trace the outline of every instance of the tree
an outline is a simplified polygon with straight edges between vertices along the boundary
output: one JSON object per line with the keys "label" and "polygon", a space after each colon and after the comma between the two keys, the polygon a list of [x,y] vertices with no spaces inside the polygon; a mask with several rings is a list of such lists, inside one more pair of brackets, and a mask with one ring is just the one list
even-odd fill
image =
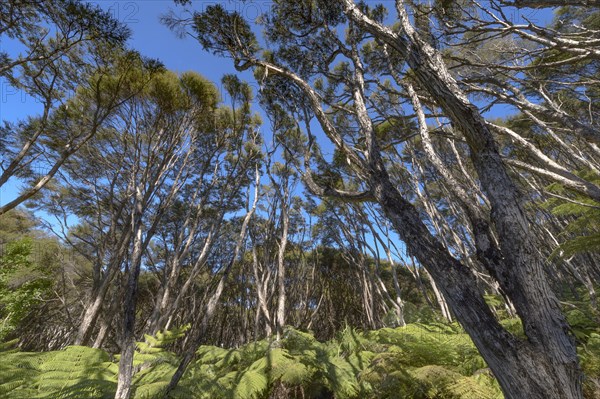
{"label": "tree", "polygon": [[[242,206],[242,189],[253,182],[252,173],[259,174],[260,152],[260,137],[257,132],[260,122],[257,116],[252,114],[249,106],[252,96],[251,87],[234,76],[226,74],[222,81],[231,100],[229,107],[224,105],[216,110],[214,124],[198,144],[192,168],[193,178],[185,189],[181,193],[186,204],[179,204],[165,225],[160,227],[164,235],[161,240],[164,250],[164,277],[161,278],[162,292],[158,297],[148,326],[151,332],[170,327],[182,305],[182,301],[193,288],[196,279],[205,269],[210,267],[209,259],[213,252],[213,247],[225,227],[224,219],[226,214],[237,212]],[[183,269],[188,262],[192,264],[190,269],[184,276]],[[224,274],[228,274],[232,268],[228,266]]]}
{"label": "tree", "polygon": [[41,268],[31,260],[32,252],[32,240],[24,239],[12,242],[6,246],[5,252],[0,259],[0,315],[2,319],[0,327],[0,339],[4,340],[25,318],[35,305],[41,302],[48,294],[52,284],[48,271]]}
{"label": "tree", "polygon": [[[81,86],[90,83],[90,77],[95,74],[98,82],[111,60],[110,54],[117,48],[121,48],[129,35],[128,29],[98,7],[73,0],[48,1],[44,0],[25,1],[19,0],[9,0],[0,5],[0,37],[15,40],[24,46],[24,52],[17,54],[0,53],[0,77],[6,78],[10,85],[37,100],[42,106],[41,115],[24,121],[3,122],[0,149],[3,159],[1,163],[0,187],[13,178],[27,179],[28,185],[16,198],[0,206],[0,215],[16,207],[36,194],[54,177],[64,162],[96,133],[95,129],[73,132],[60,141],[56,141],[46,133],[52,113],[63,112],[68,108],[69,97]],[[105,116],[96,111],[93,123],[98,124]]]}
{"label": "tree", "polygon": [[[443,53],[436,46],[446,45],[430,35],[432,27],[427,18],[435,18],[434,9],[420,19],[421,5],[396,1],[397,25],[385,24],[385,10],[379,6],[373,9],[346,0],[333,3],[315,2],[278,2],[262,19],[270,49],[260,54],[259,44],[249,26],[239,14],[226,12],[222,7],[213,6],[196,15],[194,29],[202,45],[220,55],[230,56],[239,70],[252,69],[265,88],[262,94],[295,117],[307,135],[303,178],[311,190],[318,195],[352,201],[375,201],[399,234],[409,251],[431,275],[458,319],[470,335],[499,381],[506,396],[581,398],[581,380],[574,342],[545,274],[547,263],[539,253],[516,181],[499,152],[495,133],[498,129],[487,122],[476,105],[469,101],[464,90],[470,82],[451,72]],[[378,119],[391,120],[391,112],[403,115],[404,99],[411,105],[429,161],[443,177],[450,193],[460,200],[461,211],[466,213],[476,258],[514,306],[523,323],[526,339],[516,337],[499,324],[484,299],[476,277],[466,260],[455,257],[441,241],[431,233],[395,176],[402,165],[395,163],[384,137],[377,137],[375,126]],[[428,142],[428,123],[423,100],[432,116],[445,119],[454,137],[465,142],[469,166],[475,171],[489,210],[481,210],[480,194],[471,187],[457,184]],[[359,187],[349,189],[320,184],[310,169],[317,152],[315,138],[309,129],[312,115],[316,118],[324,134],[335,146],[350,167]],[[470,2],[462,10],[465,14],[477,12],[506,29],[544,46],[576,56],[585,53],[594,56],[596,49],[582,41],[567,44],[567,38],[559,35],[545,38],[547,31],[530,26],[523,29],[505,21],[502,8],[494,7],[498,17]],[[535,153],[547,163],[540,169],[557,180],[564,178],[572,187],[596,199],[597,186]],[[556,121],[567,122],[581,138],[595,145],[598,131],[550,105],[538,111]],[[477,27],[471,27],[460,39],[467,40]],[[454,24],[439,17],[441,26]],[[523,104],[533,108],[533,102],[527,99]]]}
{"label": "tree", "polygon": [[0,340],[5,341],[17,338],[24,347],[40,349],[56,348],[65,344],[61,332],[55,329],[53,323],[43,319],[46,328],[51,338],[39,330],[39,323],[43,321],[38,315],[45,312],[56,323],[68,324],[68,321],[60,317],[57,311],[61,288],[59,278],[63,252],[63,248],[58,241],[47,235],[44,231],[37,228],[38,222],[31,213],[13,210],[2,217],[0,225],[0,280]]}
{"label": "tree", "polygon": [[[75,214],[81,221],[79,228],[67,231],[68,226],[63,225],[63,238],[92,263],[92,287],[75,340],[79,344],[85,344],[89,340],[111,282],[122,265],[129,247],[131,235],[130,225],[125,220],[130,217],[130,194],[135,181],[128,172],[132,172],[137,162],[141,162],[140,150],[153,147],[142,147],[141,136],[127,131],[120,140],[120,129],[127,129],[137,105],[141,107],[143,95],[148,95],[150,84],[162,68],[151,60],[143,60],[138,54],[131,52],[118,52],[113,54],[114,63],[90,77],[90,85],[79,88],[77,95],[70,100],[68,107],[62,107],[51,115],[50,123],[46,131],[51,135],[57,146],[61,146],[71,135],[73,131],[86,133],[96,138],[93,146],[82,146],[82,154],[71,154],[64,167],[64,171],[60,174],[62,185],[58,184],[40,203],[50,212],[66,222],[66,215]],[[161,139],[149,134],[146,146]],[[145,177],[149,179],[164,179],[164,175],[160,174]],[[159,162],[155,167],[165,167]],[[136,128],[143,129],[143,125],[136,125]]]}
{"label": "tree", "polygon": [[[66,162],[60,175],[61,180],[44,199],[44,208],[68,223],[66,215],[73,214],[79,218],[77,226],[64,225],[64,239],[76,250],[86,257],[92,265],[87,303],[80,311],[80,321],[74,342],[79,345],[101,346],[108,337],[113,338],[121,352],[116,398],[130,397],[136,337],[139,333],[138,301],[142,271],[150,268],[165,255],[165,277],[151,317],[141,323],[156,331],[169,326],[206,262],[215,237],[219,237],[226,213],[237,211],[242,206],[241,189],[252,181],[252,175],[260,160],[260,149],[257,132],[259,121],[250,111],[251,92],[248,86],[231,76],[224,78],[236,103],[231,109],[218,105],[219,99],[215,86],[195,73],[176,74],[165,71],[153,61],[145,60],[134,54],[124,54],[109,75],[97,82],[95,91],[80,89],[73,101],[79,108],[69,107],[73,113],[58,114],[52,125],[54,137],[58,138],[85,122],[85,110],[92,108],[106,113],[95,128],[97,132],[91,141]],[[105,109],[95,100],[113,98],[117,106]],[[160,241],[157,236],[170,241],[162,254],[155,250]],[[193,266],[182,282],[180,278],[185,262],[191,262]],[[114,316],[122,311],[122,322]],[[145,279],[151,278],[149,273],[143,273]]]}
{"label": "tree", "polygon": [[[246,239],[248,226],[256,210],[259,194],[260,174],[259,170],[261,156],[260,141],[257,131],[259,121],[256,116],[251,113],[250,104],[252,97],[252,91],[248,84],[231,75],[225,75],[222,80],[231,98],[231,109],[223,109],[222,118],[215,133],[220,134],[229,141],[229,145],[224,147],[226,155],[221,164],[217,161],[215,168],[215,180],[219,172],[224,174],[223,185],[219,187],[220,207],[214,231],[210,234],[219,232],[222,228],[225,212],[235,210],[232,206],[239,197],[240,190],[245,185],[249,185],[253,181],[248,179],[253,168],[254,170],[254,192],[252,201],[250,206],[250,189],[248,189],[246,213],[242,220],[239,235],[235,241],[234,250],[217,270],[217,284],[206,303],[202,317],[194,322],[186,351],[166,390],[165,397],[177,385],[191,361],[195,358],[196,350],[205,336],[233,267],[241,253]],[[199,266],[203,266],[206,257],[201,257],[196,261],[192,275],[188,278],[187,285],[198,271]]]}

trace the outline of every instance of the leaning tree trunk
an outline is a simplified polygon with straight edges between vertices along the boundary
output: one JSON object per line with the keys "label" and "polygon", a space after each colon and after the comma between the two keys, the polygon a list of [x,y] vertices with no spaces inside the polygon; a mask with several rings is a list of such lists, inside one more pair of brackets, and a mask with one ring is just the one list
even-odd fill
{"label": "leaning tree trunk", "polygon": [[[101,321],[100,326],[98,333],[95,338],[92,348],[101,348],[105,340],[108,335],[112,325],[114,317],[118,310],[119,302],[115,299],[113,299],[110,304],[108,308],[104,310],[104,316]],[[112,298],[117,298],[120,294],[120,286],[116,286],[118,287],[114,291],[114,297]]]}
{"label": "leaning tree trunk", "polygon": [[271,329],[272,322],[268,307],[268,297],[267,288],[271,275],[270,270],[267,270],[259,276],[259,264],[257,252],[255,244],[252,244],[253,274],[254,275],[255,287],[257,291],[257,300],[258,300],[255,318],[255,336],[258,340],[261,315],[264,315],[265,321],[265,336],[268,337],[272,335],[272,327]]}
{"label": "leaning tree trunk", "polygon": [[498,380],[505,394],[508,399],[519,398],[537,399],[552,398],[581,398],[581,392],[576,385],[569,384],[569,380],[555,378],[561,375],[561,365],[555,363],[552,352],[560,351],[565,349],[553,347],[548,348],[530,340],[521,340],[507,332],[498,322],[485,302],[478,286],[476,278],[468,267],[456,260],[430,232],[420,219],[419,214],[412,204],[407,202],[385,177],[378,177],[373,185],[376,198],[385,213],[407,246],[408,251],[416,257],[432,277],[458,319],[470,336]]}
{"label": "leaning tree trunk", "polygon": [[106,295],[115,276],[120,264],[115,263],[110,266],[99,287],[95,290],[94,290],[86,307],[73,345],[87,345],[90,340],[105,301]]}
{"label": "leaning tree trunk", "polygon": [[[391,184],[381,161],[371,163],[370,185],[376,192],[376,198],[409,247],[428,270],[444,294],[457,318],[469,333],[498,379],[506,397],[582,399],[581,372],[578,363],[575,344],[557,300],[551,290],[544,272],[545,265],[537,250],[515,185],[509,176],[499,154],[493,137],[483,117],[462,91],[448,70],[439,52],[421,38],[412,25],[403,1],[397,0],[396,7],[402,31],[398,33],[369,18],[350,0],[343,0],[348,18],[377,37],[406,58],[415,80],[437,103],[455,127],[465,138],[470,150],[471,160],[476,170],[483,189],[491,204],[491,219],[499,240],[501,256],[491,241],[485,246],[485,235],[489,235],[487,226],[473,226],[474,234],[482,234],[481,238],[476,239],[478,255],[488,260],[494,276],[513,303],[523,323],[527,341],[519,341],[499,327],[479,293],[471,297],[471,291],[477,292],[474,277],[468,271],[469,279],[455,281],[456,287],[447,285],[453,272],[467,268],[455,260],[441,262],[441,257],[452,258],[431,235],[418,218],[418,214]],[[442,274],[439,265],[445,263],[447,267]]]}
{"label": "leaning tree trunk", "polygon": [[111,283],[120,269],[131,237],[131,230],[128,229],[121,234],[118,242],[107,269],[106,273],[102,279],[99,286],[94,290],[87,304],[81,321],[78,330],[74,344],[77,345],[87,345],[89,342],[104,304],[106,295],[110,287]]}

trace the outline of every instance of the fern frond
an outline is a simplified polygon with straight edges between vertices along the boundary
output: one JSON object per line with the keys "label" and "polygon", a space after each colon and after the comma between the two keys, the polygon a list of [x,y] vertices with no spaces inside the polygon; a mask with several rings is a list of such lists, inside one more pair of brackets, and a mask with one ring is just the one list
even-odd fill
{"label": "fern frond", "polygon": [[216,346],[202,345],[197,349],[196,354],[198,359],[197,362],[204,364],[215,363],[220,360],[231,351],[222,348]]}
{"label": "fern frond", "polygon": [[288,386],[294,386],[301,385],[310,380],[315,370],[303,363],[302,363],[301,359],[290,354],[286,349],[277,348],[268,352],[266,360],[271,368],[271,378],[274,380],[281,380],[281,382]]}
{"label": "fern frond", "polygon": [[19,350],[17,346],[19,341],[19,339],[15,339],[8,341],[4,342],[0,342],[0,353],[6,354],[7,353],[15,352]]}
{"label": "fern frond", "polygon": [[449,397],[460,399],[495,399],[503,397],[498,386],[494,384],[491,378],[480,375],[482,376],[461,377],[451,384],[447,385],[444,390],[444,394]]}
{"label": "fern frond", "polygon": [[325,370],[326,381],[326,385],[334,394],[336,398],[351,398],[355,397],[359,390],[358,387],[359,385],[356,376],[355,370],[349,362],[342,358],[338,357],[332,357],[322,366]]}
{"label": "fern frond", "polygon": [[243,372],[237,381],[234,392],[234,399],[259,399],[263,393],[268,389],[268,380],[264,373],[260,370],[248,370]]}

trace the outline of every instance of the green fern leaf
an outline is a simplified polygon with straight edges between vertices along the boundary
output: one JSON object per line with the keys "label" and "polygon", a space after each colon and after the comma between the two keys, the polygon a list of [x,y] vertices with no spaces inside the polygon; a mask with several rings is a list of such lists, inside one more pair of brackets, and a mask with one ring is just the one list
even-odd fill
{"label": "green fern leaf", "polygon": [[234,392],[234,399],[259,399],[268,387],[268,378],[259,370],[249,370],[244,372],[243,372],[236,385]]}

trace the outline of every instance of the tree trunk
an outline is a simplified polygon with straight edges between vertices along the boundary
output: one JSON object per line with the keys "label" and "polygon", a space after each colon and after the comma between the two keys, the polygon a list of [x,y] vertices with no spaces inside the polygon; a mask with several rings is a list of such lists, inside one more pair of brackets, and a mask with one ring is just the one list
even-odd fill
{"label": "tree trunk", "polygon": [[[516,187],[509,176],[499,154],[493,137],[483,117],[462,91],[448,70],[438,51],[421,38],[412,25],[403,1],[397,0],[395,4],[402,32],[398,33],[369,18],[350,0],[343,0],[348,18],[405,56],[415,79],[439,105],[454,126],[465,138],[470,150],[470,156],[484,191],[491,204],[491,219],[498,237],[501,254],[497,253],[492,242],[485,246],[484,234],[490,234],[487,226],[473,226],[474,234],[483,236],[477,240],[478,252],[494,266],[493,273],[503,290],[511,298],[523,323],[527,341],[517,341],[499,326],[477,289],[473,276],[465,270],[460,273],[465,275],[449,287],[453,272],[466,268],[453,258],[431,235],[419,219],[416,211],[390,183],[382,162],[372,162],[370,183],[377,199],[411,251],[428,270],[448,301],[452,309],[494,372],[507,397],[582,399],[581,382],[582,376],[579,368],[575,344],[555,296],[550,290],[544,271],[544,264],[536,248]],[[440,262],[444,257],[449,260],[443,263],[432,263],[433,258]],[[442,273],[438,265],[447,264]],[[501,354],[497,348],[504,348]]]}
{"label": "tree trunk", "polygon": [[190,336],[190,344],[164,393],[164,398],[168,399],[170,393],[178,384],[188,366],[193,360],[198,346],[205,335],[213,316],[227,280],[230,272],[241,251],[246,235],[247,228],[252,217],[255,212],[258,201],[260,176],[258,168],[255,168],[255,187],[253,203],[244,218],[235,248],[230,262],[226,265],[215,291],[209,300],[199,326]]}
{"label": "tree trunk", "polygon": [[[469,269],[454,258],[430,233],[414,207],[404,199],[385,177],[379,177],[374,180],[373,188],[378,202],[407,246],[409,253],[413,254],[431,275],[459,320],[473,341],[495,375],[508,399],[519,398],[541,399],[546,398],[582,399],[579,382],[565,365],[557,364],[550,352],[561,352],[565,347],[546,347],[530,340],[521,340],[508,333],[498,322],[483,299],[475,277]],[[569,364],[577,371],[576,363]],[[531,284],[536,285],[534,279]]]}
{"label": "tree trunk", "polygon": [[[115,300],[113,300],[110,305],[108,309],[104,311],[104,316],[101,322],[100,328],[92,346],[94,348],[101,348],[107,336],[113,322],[115,313],[117,312],[119,303]],[[115,293],[115,298],[120,295],[120,291],[116,288]]]}
{"label": "tree trunk", "polygon": [[143,198],[140,186],[136,188],[136,195],[134,216],[132,218],[132,224],[134,232],[133,250],[131,260],[125,291],[123,329],[121,357],[119,363],[119,368],[117,388],[115,399],[129,399],[131,395],[131,387],[133,375],[133,360],[135,349],[135,323],[138,282],[141,266],[141,262],[143,247],[143,239],[142,235],[143,225],[142,219],[143,211]]}
{"label": "tree trunk", "polygon": [[77,333],[74,343],[74,345],[86,345],[88,344],[105,301],[106,294],[115,275],[115,271],[109,270],[96,291],[92,295],[91,299],[85,309],[84,314]]}
{"label": "tree trunk", "polygon": [[179,263],[179,255],[174,253],[173,258],[169,263],[170,269],[170,273],[165,277],[166,279],[162,290],[159,290],[157,297],[155,301],[153,310],[145,328],[148,334],[154,335],[165,327],[166,321],[171,316],[171,312],[166,312],[172,300],[172,292],[175,291],[179,275],[180,266]]}
{"label": "tree trunk", "polygon": [[127,229],[119,238],[118,244],[113,255],[105,275],[96,290],[94,290],[92,295],[86,306],[83,317],[78,330],[74,344],[77,345],[86,345],[88,344],[100,313],[104,304],[105,298],[111,283],[122,265],[131,235],[131,229]]}
{"label": "tree trunk", "polygon": [[425,269],[425,273],[429,279],[432,289],[436,298],[436,300],[441,311],[443,316],[447,321],[452,322],[453,320],[448,304],[442,293],[439,290],[437,285],[429,272]]}
{"label": "tree trunk", "polygon": [[287,245],[289,225],[289,211],[288,207],[289,195],[287,181],[286,179],[283,197],[281,203],[281,209],[282,231],[281,240],[279,245],[277,274],[278,290],[278,297],[276,317],[276,327],[277,341],[281,338],[285,324],[285,310],[286,298],[285,275],[285,253]]}
{"label": "tree trunk", "polygon": [[259,263],[256,249],[256,245],[252,245],[253,270],[255,285],[257,292],[258,301],[255,319],[255,337],[258,337],[258,332],[260,321],[260,315],[263,314],[265,318],[265,336],[268,337],[272,334],[272,323],[268,308],[266,288],[270,279],[270,274],[267,270],[267,275],[264,277],[259,276]]}

